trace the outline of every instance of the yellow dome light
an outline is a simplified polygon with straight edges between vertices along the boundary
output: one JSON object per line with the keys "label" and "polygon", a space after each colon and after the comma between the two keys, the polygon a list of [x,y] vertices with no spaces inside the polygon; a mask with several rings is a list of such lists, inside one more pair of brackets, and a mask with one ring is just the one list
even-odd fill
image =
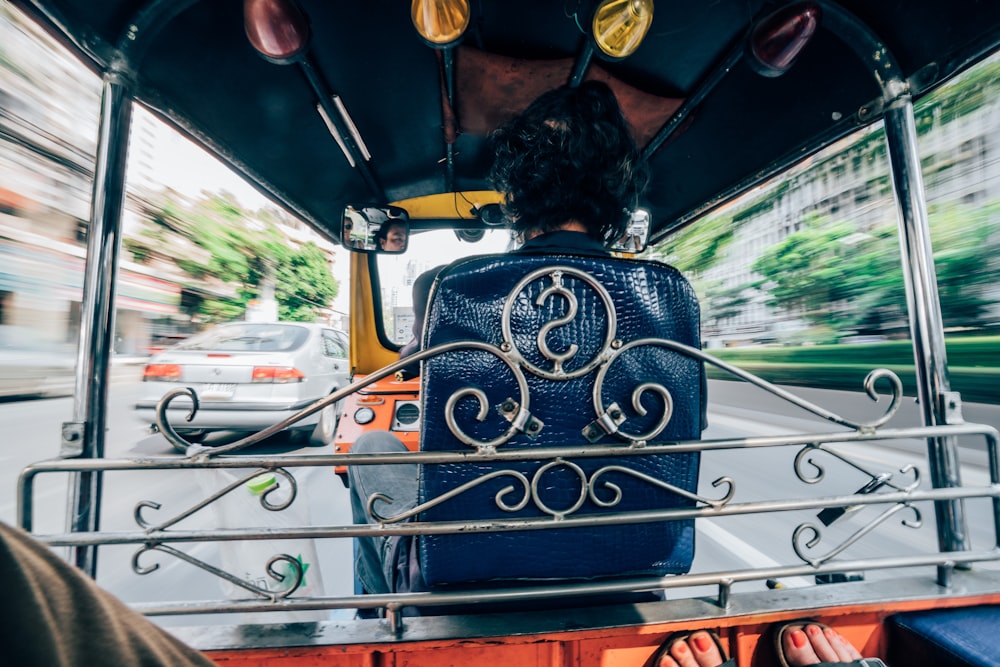
{"label": "yellow dome light", "polygon": [[603,53],[612,58],[624,58],[632,54],[638,48],[648,31],[653,19],[653,0],[603,0],[595,12],[592,25],[594,41]]}
{"label": "yellow dome light", "polygon": [[412,21],[418,32],[430,45],[437,47],[445,47],[453,44],[461,38],[469,25],[471,12],[469,0],[412,0],[411,15]]}

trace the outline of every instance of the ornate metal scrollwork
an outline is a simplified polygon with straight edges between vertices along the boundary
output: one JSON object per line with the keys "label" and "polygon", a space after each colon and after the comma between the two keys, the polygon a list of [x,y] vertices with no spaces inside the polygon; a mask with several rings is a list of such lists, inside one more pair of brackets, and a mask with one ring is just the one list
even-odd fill
{"label": "ornate metal scrollwork", "polygon": [[[868,482],[854,493],[866,496],[884,487],[908,493],[916,489],[920,483],[919,469],[911,463],[901,467],[898,472],[904,475],[912,474],[913,478],[908,484],[893,483],[891,473],[876,473],[838,452],[815,442],[803,447],[797,454],[794,461],[794,470],[797,477],[806,484],[817,484],[826,477],[826,470],[811,455],[817,452],[822,452],[868,476]],[[834,558],[902,509],[909,508],[917,515],[915,521],[903,520],[902,525],[916,529],[922,524],[919,510],[906,502],[899,502],[890,507],[873,520],[854,533],[838,546],[823,556],[810,556],[807,552],[820,542],[822,534],[818,527],[810,523],[800,524],[793,533],[792,539],[794,552],[804,561],[816,567]],[[824,525],[831,525],[846,515],[861,509],[864,505],[846,505],[838,507],[829,507],[820,512],[818,517]],[[806,468],[806,464],[812,468],[811,474]]]}
{"label": "ornate metal scrollwork", "polygon": [[[816,484],[825,478],[825,468],[808,455],[817,452],[822,452],[863,473],[873,480],[882,475],[872,471],[837,451],[826,447],[821,444],[812,443],[805,446],[797,453],[794,462],[794,469],[797,477],[806,484]],[[899,473],[906,475],[913,474],[913,480],[907,484],[901,485],[888,480],[883,484],[898,491],[909,492],[914,490],[920,485],[920,472],[918,468],[910,463],[899,469]],[[808,463],[816,473],[808,475],[804,466]]]}
{"label": "ornate metal scrollwork", "polygon": [[[450,431],[460,442],[476,448],[482,453],[490,453],[520,432],[525,432],[534,437],[542,426],[542,421],[532,417],[529,408],[530,396],[526,379],[523,372],[510,356],[494,346],[479,342],[469,342],[432,348],[428,353],[445,353],[456,349],[471,350],[480,350],[494,355],[506,364],[513,375],[518,388],[520,402],[508,397],[497,409],[511,425],[501,434],[490,440],[480,440],[466,433],[459,425],[455,417],[455,410],[460,400],[471,397],[477,400],[479,407],[476,417],[477,421],[484,421],[489,413],[489,399],[480,388],[466,387],[458,390],[449,397],[445,406],[445,420]],[[511,409],[504,409],[508,404],[515,407]]]}
{"label": "ornate metal scrollwork", "polygon": [[[168,554],[195,566],[237,586],[265,598],[275,601],[289,597],[301,586],[305,578],[305,569],[300,559],[286,554],[276,554],[266,562],[265,571],[268,577],[281,584],[280,590],[273,590],[255,585],[228,572],[212,565],[185,552],[161,543],[153,543],[142,546],[133,556],[132,569],[136,574],[143,575],[156,571],[160,566],[159,562],[145,567],[139,563],[142,555],[150,551],[157,551]],[[286,572],[280,571],[279,564]]]}
{"label": "ornate metal scrollwork", "polygon": [[[515,362],[537,376],[552,380],[566,380],[584,376],[603,362],[614,341],[617,329],[617,317],[613,301],[605,288],[589,274],[573,267],[559,266],[538,269],[525,276],[510,292],[505,301],[502,316],[502,331],[504,347]],[[597,353],[575,370],[566,372],[564,364],[575,356],[580,349],[574,344],[563,352],[552,351],[547,342],[548,334],[555,328],[572,322],[578,316],[578,300],[575,294],[565,286],[564,281],[569,277],[579,281],[595,292],[605,308],[607,319],[604,341]],[[541,306],[548,298],[561,297],[568,302],[567,312],[564,316],[545,323],[540,327],[536,340],[537,349],[542,356],[552,362],[551,370],[541,368],[530,362],[516,344],[512,329],[512,312],[518,296],[532,282],[545,277],[551,279],[551,284],[540,292],[535,301],[536,305]]]}
{"label": "ornate metal scrollwork", "polygon": [[498,491],[495,497],[495,502],[500,509],[509,512],[516,512],[527,506],[532,494],[531,483],[525,475],[519,472],[511,470],[501,470],[492,472],[459,486],[440,496],[406,511],[390,516],[384,516],[375,510],[375,503],[381,502],[387,505],[393,504],[394,500],[388,495],[381,493],[372,494],[367,501],[366,507],[368,515],[376,522],[383,524],[390,524],[402,522],[460,495],[473,488],[477,487],[490,480],[503,477],[510,477],[522,485],[523,491],[523,497],[514,504],[509,504],[503,499],[515,490],[515,486],[507,486]]}
{"label": "ornate metal scrollwork", "polygon": [[282,487],[279,482],[263,491],[258,497],[261,506],[268,511],[280,511],[285,509],[293,503],[297,496],[297,483],[293,475],[283,468],[264,468],[258,469],[243,477],[229,484],[207,498],[197,503],[180,513],[155,525],[145,520],[143,513],[144,509],[160,510],[162,506],[158,502],[145,500],[138,502],[134,509],[134,519],[138,525],[150,531],[163,530],[194,514],[264,473],[270,473],[281,477],[289,484],[286,498],[276,503],[270,501],[271,496]]}
{"label": "ornate metal scrollwork", "polygon": [[193,420],[199,408],[199,400],[196,391],[190,387],[182,387],[167,392],[157,404],[155,412],[155,421],[157,428],[173,446],[183,449],[193,444],[182,437],[169,421],[167,411],[171,402],[182,396],[188,397],[192,403],[191,407],[185,416],[185,420],[189,422]]}
{"label": "ornate metal scrollwork", "polygon": [[644,481],[652,485],[693,501],[718,509],[728,504],[735,494],[735,482],[732,478],[725,476],[718,478],[712,482],[712,486],[716,488],[723,485],[727,487],[726,492],[722,498],[712,499],[697,495],[659,479],[622,466],[606,466],[596,471],[591,477],[588,484],[588,492],[591,499],[594,503],[602,507],[613,507],[621,501],[623,495],[620,487],[612,483],[603,482],[600,488],[612,490],[614,497],[610,500],[601,500],[597,493],[599,478],[609,472],[619,472]]}
{"label": "ornate metal scrollwork", "polygon": [[[851,420],[798,397],[762,379],[690,346],[666,339],[647,338],[625,343],[617,339],[617,313],[612,299],[606,288],[588,273],[570,266],[557,266],[538,269],[523,277],[506,296],[501,317],[502,343],[497,346],[478,341],[458,341],[419,352],[404,363],[412,363],[457,350],[480,350],[496,356],[512,371],[518,391],[517,412],[500,412],[511,426],[492,439],[481,440],[466,433],[453,417],[455,408],[464,398],[479,402],[477,419],[482,422],[489,413],[489,401],[484,392],[474,387],[459,389],[447,402],[445,419],[453,435],[460,441],[485,453],[490,453],[519,433],[535,436],[544,424],[531,413],[525,371],[545,379],[560,381],[578,378],[598,369],[593,398],[595,419],[582,430],[587,440],[596,441],[606,434],[639,446],[658,436],[670,421],[673,411],[673,400],[667,388],[655,381],[641,382],[632,391],[632,407],[639,416],[647,416],[641,401],[644,394],[656,394],[664,404],[663,412],[649,429],[642,433],[628,433],[627,418],[616,404],[604,406],[601,391],[610,368],[625,352],[644,346],[658,346],[714,366],[735,377],[752,384],[824,419],[864,432],[872,432],[889,421],[899,408],[902,396],[902,384],[897,375],[886,369],[875,369],[865,378],[864,387],[867,395],[877,402],[880,397],[876,387],[880,381],[889,383],[891,399],[886,411],[876,419],[866,422]],[[575,343],[563,350],[553,350],[547,339],[553,330],[570,323],[580,316],[579,297],[567,284],[570,279],[593,291],[604,309],[606,321],[603,341],[591,357],[568,372],[565,367],[581,351]],[[512,315],[520,294],[537,280],[548,280],[533,300],[537,307],[552,299],[563,299],[567,303],[564,315],[540,324],[535,340],[536,354],[552,363],[550,368],[543,368],[529,360],[529,355],[518,348],[512,329]],[[190,454],[209,457],[243,448],[325,407],[346,395],[393,373],[406,364],[399,362],[372,374],[347,388],[317,402],[273,427],[229,445]],[[199,407],[197,394],[192,388],[184,387],[166,393],[157,406],[156,425],[172,444],[182,449],[191,444],[178,434],[167,418],[167,408],[174,399],[186,395],[192,402],[186,420],[193,419]]]}
{"label": "ornate metal scrollwork", "polygon": [[[922,525],[922,518],[919,509],[908,503],[903,502],[892,505],[867,524],[856,531],[840,544],[826,554],[817,556],[810,556],[806,551],[818,545],[822,538],[822,532],[818,527],[810,523],[801,524],[795,530],[792,537],[792,547],[801,560],[815,567],[819,566],[831,560],[897,513],[905,509],[909,509],[915,514],[915,520],[901,520],[902,525],[916,529]],[[808,538],[803,544],[803,538],[808,534]]]}
{"label": "ornate metal scrollwork", "polygon": [[892,418],[901,403],[903,392],[903,385],[898,376],[890,370],[882,368],[871,371],[863,382],[867,395],[875,401],[880,400],[875,385],[880,379],[890,383],[891,395],[890,404],[882,415],[873,421],[865,422],[851,420],[799,397],[765,380],[693,347],[672,340],[650,338],[633,341],[627,347],[631,348],[646,345],[661,346],[712,365],[733,376],[750,383],[800,408],[829,421],[866,433],[873,432]]}
{"label": "ornate metal scrollwork", "polygon": [[601,417],[615,408],[615,403],[606,410],[603,405],[602,392],[605,380],[614,363],[630,350],[642,347],[659,345],[663,339],[645,338],[623,345],[618,345],[598,371],[595,381],[592,398],[595,411],[599,416],[597,423],[604,431],[622,440],[634,443],[645,443],[659,435],[668,424],[673,414],[673,398],[665,386],[654,382],[639,383],[632,391],[632,406],[638,415],[645,416],[647,411],[641,403],[642,394],[649,392],[657,394],[663,402],[663,412],[651,429],[643,433],[629,434],[618,427],[625,421],[624,417],[612,427],[608,420]]}
{"label": "ornate metal scrollwork", "polygon": [[[720,508],[731,500],[735,492],[735,483],[730,477],[721,477],[713,482],[713,487],[726,486],[726,493],[722,498],[716,499],[702,497],[646,474],[623,466],[614,465],[601,467],[589,476],[578,464],[557,457],[539,468],[529,477],[523,473],[513,470],[493,471],[459,486],[439,496],[403,512],[389,516],[382,514],[375,509],[376,503],[392,504],[394,499],[383,493],[372,494],[367,501],[367,512],[374,521],[381,524],[399,523],[452,499],[490,480],[500,478],[511,478],[521,485],[523,494],[516,503],[510,504],[504,499],[516,490],[514,486],[507,486],[498,491],[495,497],[496,506],[505,512],[516,512],[525,508],[530,501],[540,511],[559,521],[579,511],[588,497],[595,505],[604,508],[615,507],[624,497],[620,486],[600,479],[605,475],[612,472],[622,473],[679,496],[715,508]],[[549,506],[542,497],[542,477],[557,467],[567,468],[579,479],[579,496],[568,508],[559,509]],[[609,501],[600,497],[599,490],[609,490],[614,495]]]}
{"label": "ornate metal scrollwork", "polygon": [[[162,543],[151,542],[138,549],[133,556],[132,567],[136,573],[142,575],[151,573],[159,568],[159,563],[142,567],[140,560],[143,554],[149,551],[157,551],[168,554],[191,564],[233,584],[261,596],[275,600],[287,597],[302,585],[305,573],[301,560],[287,554],[276,554],[269,559],[264,568],[266,575],[283,585],[279,591],[255,585],[189,554]],[[154,501],[144,500],[137,503],[134,509],[135,522],[149,532],[165,530],[242,487],[248,482],[264,474],[274,475],[285,480],[288,486],[282,497],[276,500],[274,494],[284,487],[278,482],[272,484],[256,496],[263,509],[275,512],[285,510],[296,500],[298,487],[294,476],[283,468],[267,468],[255,470],[232,482],[213,494],[179,513],[157,523],[152,523],[142,515],[145,509],[160,510],[162,505]]]}

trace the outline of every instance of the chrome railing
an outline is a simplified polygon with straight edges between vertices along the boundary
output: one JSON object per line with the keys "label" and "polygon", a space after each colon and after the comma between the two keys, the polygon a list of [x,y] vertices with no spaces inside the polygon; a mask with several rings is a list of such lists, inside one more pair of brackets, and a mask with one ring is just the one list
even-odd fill
{"label": "chrome railing", "polygon": [[[78,460],[66,459],[41,462],[25,468],[19,480],[19,521],[29,531],[33,525],[33,498],[36,479],[43,474],[103,471],[108,474],[158,470],[222,469],[242,472],[234,481],[162,518],[159,501],[141,500],[133,509],[136,530],[36,535],[51,546],[133,545],[132,569],[139,575],[152,575],[160,566],[151,560],[154,553],[180,559],[245,590],[250,597],[234,600],[143,603],[135,607],[150,616],[219,612],[288,611],[327,609],[384,608],[392,618],[404,607],[470,604],[634,591],[668,590],[710,585],[718,588],[718,605],[726,607],[733,583],[893,568],[922,566],[937,567],[939,583],[946,585],[952,568],[963,564],[1000,559],[1000,475],[996,430],[988,426],[964,424],[931,427],[840,432],[673,443],[634,448],[596,445],[473,454],[474,461],[509,462],[529,460],[569,465],[575,459],[615,456],[628,457],[695,451],[709,452],[786,447],[797,448],[792,473],[806,486],[824,477],[821,455],[868,475],[878,490],[818,497],[778,498],[749,502],[734,502],[738,473],[715,480],[713,487],[723,489],[716,497],[693,496],[694,507],[669,510],[578,515],[554,513],[541,518],[429,523],[417,521],[421,506],[406,514],[408,522],[391,517],[373,525],[338,525],[185,529],[182,523],[266,472],[275,475],[277,483],[257,497],[262,509],[278,512],[302,502],[291,469],[395,463],[437,464],[470,461],[470,454],[417,452],[389,455],[263,456],[213,457],[201,452],[187,458]],[[198,542],[343,539],[376,535],[454,534],[481,531],[537,530],[687,519],[709,520],[750,515],[776,517],[795,510],[845,512],[850,508],[852,531],[832,546],[823,546],[823,529],[809,520],[790,526],[790,539],[799,562],[763,567],[635,579],[456,592],[304,598],[295,596],[304,572],[293,554],[277,553],[257,567],[277,580],[286,580],[278,593],[188,553],[182,547]],[[989,485],[922,490],[916,462],[896,471],[876,470],[837,449],[841,443],[978,435],[989,458]],[[912,530],[924,529],[919,502],[992,498],[994,538],[988,549],[941,553],[932,547],[921,553],[908,552],[861,558],[851,557],[852,545],[877,538],[879,532],[893,517]],[[580,479],[590,493],[598,493],[603,469]],[[523,493],[530,495],[530,480],[521,480]],[[871,507],[876,511],[854,511]]]}

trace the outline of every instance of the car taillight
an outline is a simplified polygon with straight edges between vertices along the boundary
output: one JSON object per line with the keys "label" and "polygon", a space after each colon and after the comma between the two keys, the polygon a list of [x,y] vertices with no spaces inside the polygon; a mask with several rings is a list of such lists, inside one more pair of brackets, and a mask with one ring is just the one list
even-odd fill
{"label": "car taillight", "polygon": [[156,381],[177,382],[181,381],[181,366],[176,364],[147,364],[143,373],[143,381]]}
{"label": "car taillight", "polygon": [[287,383],[302,382],[305,378],[304,374],[296,368],[292,367],[279,367],[266,366],[262,367],[254,367],[252,374],[252,383]]}

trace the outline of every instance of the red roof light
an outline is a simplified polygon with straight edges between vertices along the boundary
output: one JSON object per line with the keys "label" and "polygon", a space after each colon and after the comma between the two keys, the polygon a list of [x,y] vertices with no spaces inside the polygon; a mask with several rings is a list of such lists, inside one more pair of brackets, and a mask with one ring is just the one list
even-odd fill
{"label": "red roof light", "polygon": [[822,9],[814,2],[803,2],[783,7],[766,17],[753,28],[749,42],[749,63],[757,73],[767,77],[778,77],[790,69],[801,51],[811,40],[815,33],[822,15]]}

